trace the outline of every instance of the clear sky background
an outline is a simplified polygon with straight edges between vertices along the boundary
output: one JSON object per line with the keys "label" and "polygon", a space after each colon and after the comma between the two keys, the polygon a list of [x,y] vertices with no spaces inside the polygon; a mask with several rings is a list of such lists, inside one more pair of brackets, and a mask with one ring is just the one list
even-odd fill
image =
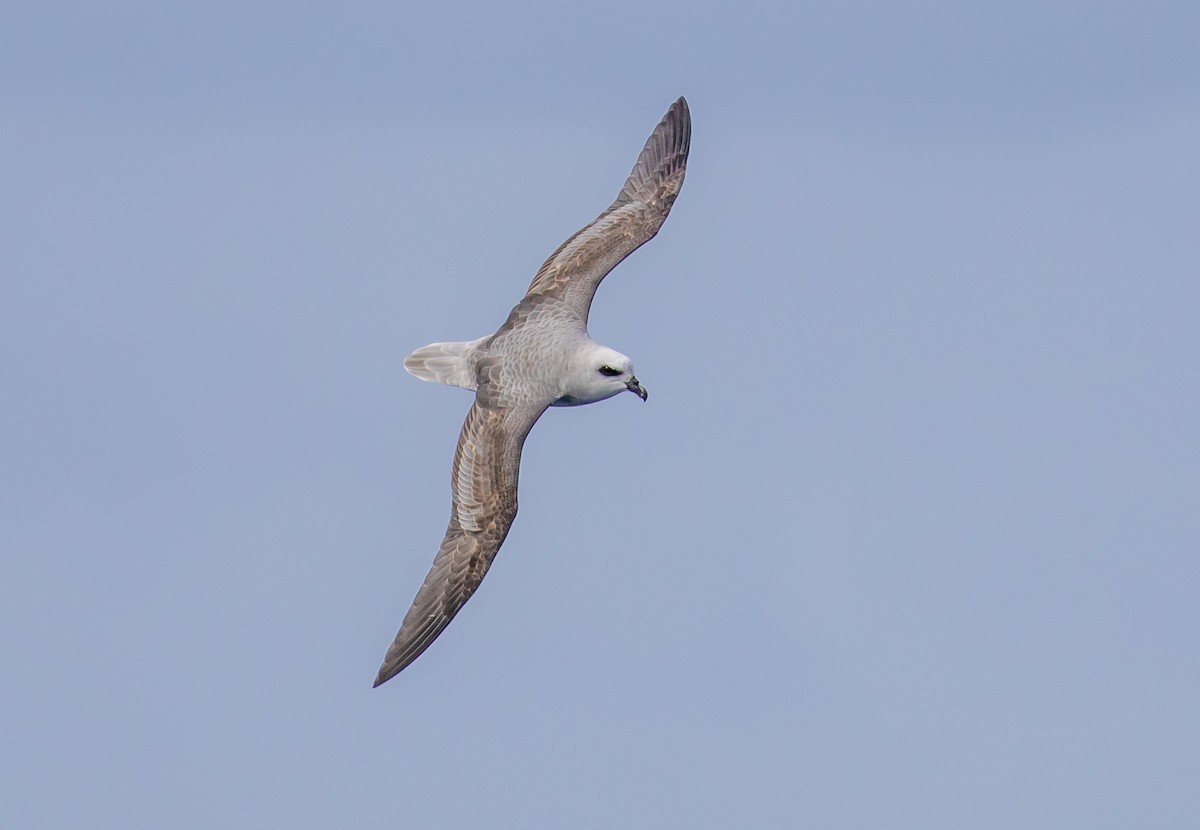
{"label": "clear sky background", "polygon": [[[1200,8],[1194,3],[555,3],[5,3],[0,28],[0,826],[16,828],[615,828],[1196,828],[1200,822]],[[633,357],[651,396],[547,413],[525,446],[521,515],[480,592],[421,660],[377,691],[370,682],[440,542],[449,509],[448,467],[469,394],[407,377],[401,359],[428,341],[473,338],[495,330],[547,254],[613,199],[650,130],[678,94],[689,98],[695,125],[687,183],[661,234],[608,277],[593,308],[592,334]]]}

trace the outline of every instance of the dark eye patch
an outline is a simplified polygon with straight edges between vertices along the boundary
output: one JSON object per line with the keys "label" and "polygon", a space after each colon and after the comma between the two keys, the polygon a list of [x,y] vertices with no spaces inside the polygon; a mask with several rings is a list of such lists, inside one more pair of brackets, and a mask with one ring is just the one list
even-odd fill
{"label": "dark eye patch", "polygon": [[618,376],[622,374],[621,371],[610,366],[604,365],[598,368],[598,370],[601,374],[610,377]]}

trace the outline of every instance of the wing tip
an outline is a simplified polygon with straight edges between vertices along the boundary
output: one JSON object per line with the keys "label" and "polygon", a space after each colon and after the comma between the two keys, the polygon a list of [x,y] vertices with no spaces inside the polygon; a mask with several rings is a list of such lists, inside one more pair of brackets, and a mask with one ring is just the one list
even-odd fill
{"label": "wing tip", "polygon": [[430,637],[428,629],[419,630],[416,637],[402,626],[379,669],[372,688],[376,688],[394,677],[409,666],[422,654],[446,626],[442,625]]}
{"label": "wing tip", "polygon": [[691,123],[690,107],[685,97],[681,95],[670,106],[651,137],[662,134],[668,139],[666,149],[681,153],[686,158],[690,145]]}
{"label": "wing tip", "polygon": [[661,123],[665,125],[669,122],[680,130],[683,141],[683,146],[686,147],[690,141],[691,123],[690,107],[685,97],[681,95],[670,106]]}
{"label": "wing tip", "polygon": [[423,647],[414,654],[402,655],[401,659],[395,661],[389,653],[380,667],[371,688],[376,688],[393,678],[410,665],[424,651]]}
{"label": "wing tip", "polygon": [[614,205],[635,201],[654,202],[658,200],[665,201],[667,211],[681,187],[690,150],[691,124],[690,108],[684,96],[680,96],[670,106],[647,140]]}

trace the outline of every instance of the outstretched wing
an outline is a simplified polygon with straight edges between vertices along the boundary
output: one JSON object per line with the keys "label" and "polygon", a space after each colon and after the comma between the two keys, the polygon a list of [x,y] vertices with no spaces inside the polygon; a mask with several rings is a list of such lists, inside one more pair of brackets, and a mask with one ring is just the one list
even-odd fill
{"label": "outstretched wing", "polygon": [[690,143],[691,121],[687,102],[682,97],[673,103],[648,140],[616,201],[598,217],[567,240],[542,264],[526,296],[541,294],[559,296],[578,311],[585,321],[596,289],[605,276],[628,255],[656,235],[666,218],[682,186]]}
{"label": "outstretched wing", "polygon": [[453,507],[448,529],[430,570],[385,657],[374,684],[378,687],[414,661],[436,638],[477,589],[502,544],[517,513],[517,494],[520,457],[526,436],[546,406],[497,407],[477,400],[467,415],[456,450],[452,471]]}

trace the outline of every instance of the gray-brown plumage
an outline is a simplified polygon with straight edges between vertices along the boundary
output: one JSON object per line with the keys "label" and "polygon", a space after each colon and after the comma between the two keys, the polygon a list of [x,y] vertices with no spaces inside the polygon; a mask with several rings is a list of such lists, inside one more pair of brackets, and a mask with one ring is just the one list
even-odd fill
{"label": "gray-brown plumage", "polygon": [[616,200],[600,216],[569,238],[542,264],[526,295],[495,334],[473,341],[430,344],[406,358],[405,368],[417,377],[476,390],[476,399],[463,426],[452,466],[452,513],[442,545],[381,666],[374,685],[380,685],[406,667],[428,647],[475,592],[499,550],[515,518],[521,450],[531,427],[548,407],[578,405],[604,400],[628,389],[645,400],[648,395],[635,376],[629,358],[592,340],[586,331],[587,318],[596,287],[615,266],[658,232],[683,184],[690,139],[690,113],[682,97],[673,104],[650,137]]}

